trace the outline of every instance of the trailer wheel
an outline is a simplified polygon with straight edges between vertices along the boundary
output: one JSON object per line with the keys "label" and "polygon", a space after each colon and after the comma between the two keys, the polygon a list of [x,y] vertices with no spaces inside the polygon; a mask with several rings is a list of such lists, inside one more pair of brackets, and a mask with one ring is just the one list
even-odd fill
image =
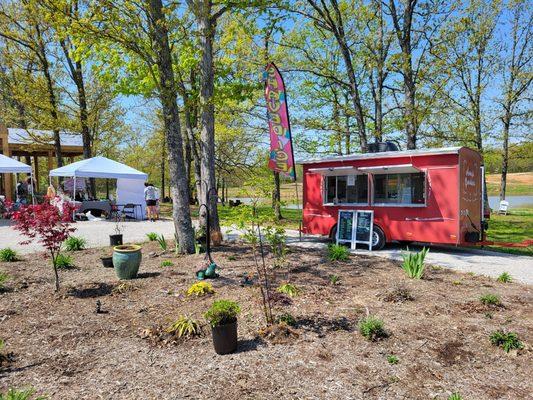
{"label": "trailer wheel", "polygon": [[336,223],[331,230],[330,233],[329,238],[334,244],[336,241],[336,237],[337,227]]}
{"label": "trailer wheel", "polygon": [[386,239],[385,235],[383,231],[379,226],[375,225],[374,225],[373,229],[372,244],[372,250],[382,250],[386,243]]}

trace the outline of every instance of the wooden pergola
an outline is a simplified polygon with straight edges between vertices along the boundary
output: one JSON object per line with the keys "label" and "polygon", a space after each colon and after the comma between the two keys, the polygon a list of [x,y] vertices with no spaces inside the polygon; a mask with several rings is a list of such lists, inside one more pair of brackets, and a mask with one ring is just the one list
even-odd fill
{"label": "wooden pergola", "polygon": [[[29,129],[8,128],[0,121],[0,152],[6,156],[15,158],[24,163],[32,166],[33,174],[36,184],[36,190],[39,191],[39,164],[40,158],[45,158],[47,163],[48,171],[55,169],[55,153],[53,144],[48,138],[52,137],[52,131],[45,131]],[[74,158],[83,154],[82,140],[80,135],[68,133],[61,133],[61,152],[63,157],[73,162]],[[4,194],[8,200],[12,200],[14,192],[14,186],[12,174],[0,174],[0,194]]]}

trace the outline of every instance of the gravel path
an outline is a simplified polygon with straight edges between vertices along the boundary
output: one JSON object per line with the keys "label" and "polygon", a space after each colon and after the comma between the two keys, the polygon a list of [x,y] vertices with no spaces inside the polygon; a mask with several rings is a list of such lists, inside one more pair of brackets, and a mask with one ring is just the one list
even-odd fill
{"label": "gravel path", "polygon": [[[429,263],[457,271],[468,272],[497,278],[502,272],[508,272],[515,280],[529,284],[533,284],[533,257],[515,255],[479,250],[467,250],[450,248],[432,247],[426,258]],[[169,240],[174,237],[174,227],[172,221],[167,220],[155,222],[144,221],[123,223],[123,233],[125,242],[141,242],[146,240],[146,233],[151,232],[162,234]],[[109,242],[108,235],[114,233],[115,226],[114,222],[106,221],[96,221],[92,222],[76,222],[77,231],[73,235],[84,237],[87,241],[89,247],[96,247],[107,246]],[[18,233],[11,228],[8,221],[0,220],[0,248],[10,247],[25,254],[41,251],[42,247],[37,243],[33,243],[23,246],[19,244],[23,239]],[[317,237],[305,237],[302,242],[298,242],[298,235],[297,231],[288,230],[289,244],[303,247],[316,248],[323,248],[327,245]],[[401,250],[399,246],[391,245],[380,251],[372,252],[372,255],[401,261]],[[232,231],[226,235],[232,241],[237,238],[236,230]],[[355,253],[370,254],[365,250],[356,250]],[[412,250],[420,250],[415,245]]]}

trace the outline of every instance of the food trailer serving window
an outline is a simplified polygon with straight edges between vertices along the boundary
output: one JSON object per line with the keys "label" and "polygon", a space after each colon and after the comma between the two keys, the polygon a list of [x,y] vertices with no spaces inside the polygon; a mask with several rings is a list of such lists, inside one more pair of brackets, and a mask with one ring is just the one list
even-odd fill
{"label": "food trailer serving window", "polygon": [[405,165],[387,166],[359,168],[373,174],[373,205],[406,205],[421,206],[425,205],[426,181],[425,174],[410,164]]}
{"label": "food trailer serving window", "polygon": [[368,180],[367,175],[353,175],[324,176],[324,180],[325,187],[324,194],[324,203],[329,204],[368,204]]}

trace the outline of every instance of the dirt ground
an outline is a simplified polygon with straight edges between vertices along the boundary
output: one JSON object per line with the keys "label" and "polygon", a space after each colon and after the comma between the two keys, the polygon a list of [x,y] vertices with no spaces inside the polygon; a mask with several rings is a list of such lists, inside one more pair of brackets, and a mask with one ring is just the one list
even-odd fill
{"label": "dirt ground", "polygon": [[[298,337],[280,345],[259,339],[257,333],[264,324],[258,287],[240,287],[243,274],[255,272],[250,249],[243,245],[220,246],[214,253],[215,261],[223,268],[219,279],[212,281],[216,291],[214,295],[198,298],[187,297],[185,293],[203,256],[155,255],[157,243],[143,243],[143,259],[139,278],[121,285],[113,270],[102,268],[99,258],[105,251],[95,248],[73,254],[77,268],[61,272],[62,290],[54,295],[49,260],[38,254],[24,256],[24,260],[13,263],[0,263],[0,270],[12,275],[5,292],[0,294],[0,338],[5,340],[5,352],[12,352],[15,360],[0,368],[0,393],[11,387],[31,387],[53,399],[445,399],[453,392],[458,391],[465,400],[506,399],[532,399],[533,294],[531,286],[513,283],[503,284],[492,279],[430,267],[422,281],[407,279],[397,263],[367,256],[352,256],[348,262],[328,262],[324,250],[290,249],[291,282],[301,288],[301,294],[289,304],[277,304],[275,314],[290,313],[296,318]],[[238,352],[218,357],[213,349],[208,325],[202,337],[172,344],[157,344],[141,336],[145,329],[159,325],[167,326],[181,315],[190,315],[205,324],[203,314],[213,300],[222,298],[236,300],[241,304]],[[368,312],[384,320],[389,337],[376,342],[368,342],[357,331],[357,322]],[[490,344],[490,332],[500,328],[516,332],[526,348],[508,353]],[[395,302],[387,295],[401,284],[412,294],[413,300]],[[482,306],[478,298],[488,292],[501,296],[503,307]],[[340,284],[333,286],[328,282],[331,274],[340,275]],[[387,355],[397,355],[399,364],[389,365]],[[168,259],[175,263],[170,267],[161,267],[161,262]],[[95,313],[96,301],[101,301],[102,314]],[[280,271],[277,283],[286,277]]]}

